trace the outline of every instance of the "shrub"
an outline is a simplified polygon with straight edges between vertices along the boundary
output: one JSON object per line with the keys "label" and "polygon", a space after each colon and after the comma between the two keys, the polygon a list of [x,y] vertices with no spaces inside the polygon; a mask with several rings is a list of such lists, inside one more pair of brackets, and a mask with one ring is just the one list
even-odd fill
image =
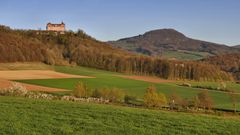
{"label": "shrub", "polygon": [[149,86],[151,87],[148,87],[144,96],[144,105],[148,107],[160,107],[164,105],[166,105],[167,101],[166,96],[163,94],[159,93],[159,95],[156,91],[156,88],[153,86]]}
{"label": "shrub", "polygon": [[91,96],[91,89],[87,88],[87,87],[84,83],[80,82],[78,83],[77,83],[74,89],[73,94],[75,97],[80,98],[86,98],[90,96]]}
{"label": "shrub", "polygon": [[200,102],[199,105],[201,108],[206,109],[212,109],[213,105],[213,102],[210,96],[209,95],[207,90],[205,90],[203,91],[198,94],[198,98]]}
{"label": "shrub", "polygon": [[169,98],[169,103],[170,109],[180,109],[180,107],[182,103],[180,102],[182,102],[182,98],[175,93],[174,93],[170,95]]}
{"label": "shrub", "polygon": [[137,98],[136,96],[130,95],[125,95],[124,100],[125,103],[128,104],[133,104],[131,103],[136,102]]}
{"label": "shrub", "polygon": [[119,102],[123,101],[125,94],[121,89],[113,88],[114,89],[110,90],[109,95],[109,100],[113,102]]}
{"label": "shrub", "polygon": [[195,109],[198,109],[200,105],[200,101],[198,97],[199,96],[194,96],[189,102],[189,106]]}
{"label": "shrub", "polygon": [[125,93],[120,89],[115,88],[111,89],[103,88],[105,89],[96,89],[93,93],[93,97],[99,98],[103,98],[109,100],[111,101],[109,102],[121,102],[123,99],[125,95]]}
{"label": "shrub", "polygon": [[102,89],[95,89],[93,92],[92,96],[96,98],[102,98],[106,99],[110,98],[108,97],[110,89],[104,88]]}

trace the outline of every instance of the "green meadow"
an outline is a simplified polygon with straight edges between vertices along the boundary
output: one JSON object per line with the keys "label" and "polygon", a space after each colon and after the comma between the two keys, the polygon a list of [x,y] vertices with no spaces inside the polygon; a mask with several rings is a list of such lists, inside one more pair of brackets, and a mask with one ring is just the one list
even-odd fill
{"label": "green meadow", "polygon": [[[58,72],[80,75],[93,76],[97,78],[83,78],[77,79],[79,78],[61,79],[51,79],[29,80],[17,80],[17,81],[25,83],[33,84],[50,87],[67,89],[70,91],[67,93],[71,93],[77,83],[81,81],[87,84],[87,86],[93,89],[98,88],[119,88],[125,91],[129,94],[137,96],[140,98],[142,98],[147,87],[151,85],[155,85],[158,91],[167,95],[174,93],[179,95],[184,98],[191,98],[199,93],[202,89],[191,88],[187,87],[177,86],[181,82],[171,83],[152,83],[136,80],[122,78],[116,75],[123,75],[123,74],[105,71],[90,68],[80,67],[70,67],[56,66],[55,69]],[[225,109],[232,109],[232,105],[229,98],[229,95],[225,93],[217,91],[211,91],[210,89],[209,94],[213,98],[215,107]],[[220,83],[212,82],[213,83],[207,82],[190,82],[193,86],[201,84],[202,85],[207,85],[218,86]],[[240,92],[240,84],[228,83],[227,86],[235,89]],[[238,104],[237,108],[240,109],[240,104]],[[240,103],[240,99],[238,102]]]}
{"label": "green meadow", "polygon": [[202,59],[206,57],[211,55],[211,54],[204,52],[200,52],[186,51],[182,51],[178,50],[180,51],[164,51],[162,55],[165,58],[169,58],[167,59],[175,58],[179,60],[197,60]]}
{"label": "green meadow", "polygon": [[151,110],[116,106],[112,105],[103,105],[87,103],[76,103],[65,101],[58,101],[42,100],[30,99],[15,97],[0,97],[0,109],[1,107],[0,116],[0,134],[25,135],[51,134],[72,135],[114,135],[168,135],[181,134],[185,135],[196,134],[207,135],[209,134],[213,135],[217,134],[232,135],[238,135],[240,131],[240,120],[238,116],[226,117],[213,116],[209,115],[168,112],[156,110]]}

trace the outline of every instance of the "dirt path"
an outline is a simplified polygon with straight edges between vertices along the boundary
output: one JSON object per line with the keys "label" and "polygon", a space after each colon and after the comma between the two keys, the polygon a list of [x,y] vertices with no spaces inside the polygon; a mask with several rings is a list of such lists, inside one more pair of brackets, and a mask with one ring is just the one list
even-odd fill
{"label": "dirt path", "polygon": [[175,81],[169,80],[167,80],[156,77],[146,76],[134,76],[120,75],[116,75],[119,77],[130,79],[143,81],[147,82],[156,83],[164,83],[173,82]]}
{"label": "dirt path", "polygon": [[[47,79],[66,78],[93,78],[95,77],[86,76],[74,75],[61,73],[49,70],[17,70],[11,71],[13,70],[9,70],[5,71],[0,71],[0,89],[7,88],[11,86],[11,84],[15,81],[10,81],[13,80],[19,80],[36,79]],[[58,92],[69,91],[69,90],[54,88],[47,87],[35,85],[20,83],[21,84],[25,87],[28,89],[26,90],[37,91],[54,92]]]}

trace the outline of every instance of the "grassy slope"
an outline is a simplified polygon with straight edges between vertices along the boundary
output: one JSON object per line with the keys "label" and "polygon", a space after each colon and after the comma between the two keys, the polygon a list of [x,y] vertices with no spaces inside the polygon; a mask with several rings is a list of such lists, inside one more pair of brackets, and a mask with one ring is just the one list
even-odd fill
{"label": "grassy slope", "polygon": [[17,135],[40,134],[84,134],[113,135],[117,134],[121,135],[125,134],[130,135],[137,134],[135,135],[145,134],[143,135],[152,134],[165,134],[163,135],[172,134],[170,135],[177,134],[222,134],[237,135],[240,131],[240,120],[238,117],[232,118],[226,118],[213,116],[197,115],[181,113],[167,112],[142,109],[138,109],[123,107],[119,107],[108,105],[102,105],[82,103],[75,103],[59,101],[36,100],[13,97],[0,97],[0,126],[1,134],[13,134]]}
{"label": "grassy slope", "polygon": [[[200,92],[200,89],[196,89],[184,87],[179,86],[174,83],[169,83],[155,84],[146,82],[122,78],[113,75],[119,74],[120,73],[115,73],[104,71],[87,68],[79,67],[55,67],[55,70],[59,72],[74,74],[93,76],[97,77],[96,78],[88,79],[57,79],[35,80],[20,80],[20,82],[28,83],[33,84],[58,88],[62,88],[72,90],[76,84],[76,83],[80,81],[84,82],[91,88],[106,88],[104,87],[114,88],[112,87],[120,88],[127,91],[129,93],[137,96],[142,97],[147,87],[152,84],[156,86],[158,91],[168,95],[172,93],[176,93],[184,98],[190,98],[196,95]],[[227,94],[214,91],[209,91],[210,94],[214,100],[215,106],[215,107],[227,109],[231,109],[232,107],[231,103],[230,102],[229,97]],[[240,109],[240,104],[238,104],[238,109]],[[238,87],[239,89],[240,91],[240,87]]]}
{"label": "grassy slope", "polygon": [[165,58],[175,58],[179,60],[197,60],[205,58],[211,54],[203,52],[199,52],[183,51],[164,51],[162,55]]}

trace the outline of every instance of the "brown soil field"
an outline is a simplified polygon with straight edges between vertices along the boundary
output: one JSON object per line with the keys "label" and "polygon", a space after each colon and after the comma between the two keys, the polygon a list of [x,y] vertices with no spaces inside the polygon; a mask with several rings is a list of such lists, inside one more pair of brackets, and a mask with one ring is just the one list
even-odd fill
{"label": "brown soil field", "polygon": [[119,77],[130,79],[137,80],[146,81],[144,82],[158,83],[162,83],[175,82],[172,80],[167,80],[156,77],[146,76],[131,76],[119,75]]}
{"label": "brown soil field", "polygon": [[[86,76],[74,75],[66,74],[53,71],[49,70],[14,70],[16,71],[11,70],[7,70],[5,71],[0,71],[0,89],[6,88],[10,87],[13,82],[13,81],[10,80],[16,80],[35,79],[48,79],[65,78],[95,78],[93,77]],[[42,86],[19,83],[21,84],[29,90],[34,91],[41,91],[54,92],[69,91],[67,90],[55,88],[46,87]]]}
{"label": "brown soil field", "polygon": [[18,80],[35,79],[46,79],[63,78],[94,78],[92,77],[86,76],[74,75],[66,74],[53,71],[49,70],[18,70],[12,71],[8,70],[10,71],[0,71],[0,79],[11,80]]}

